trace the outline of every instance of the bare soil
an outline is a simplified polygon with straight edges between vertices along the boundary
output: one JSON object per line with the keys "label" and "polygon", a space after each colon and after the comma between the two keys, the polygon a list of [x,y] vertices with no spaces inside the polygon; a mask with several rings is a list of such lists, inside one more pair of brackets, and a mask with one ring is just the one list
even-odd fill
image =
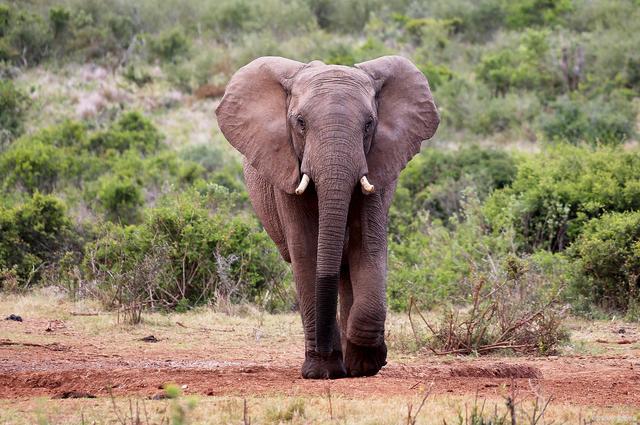
{"label": "bare soil", "polygon": [[258,338],[259,332],[248,338],[244,330],[231,327],[215,329],[186,329],[180,323],[165,337],[155,335],[157,342],[146,342],[131,332],[117,338],[111,333],[91,332],[86,329],[77,330],[65,322],[33,319],[20,323],[0,322],[0,398],[11,399],[43,396],[60,398],[98,396],[138,396],[159,397],[165,383],[176,383],[187,394],[216,395],[325,395],[329,384],[332,393],[355,398],[411,395],[431,385],[433,394],[474,395],[485,397],[498,397],[510,393],[512,384],[522,394],[541,392],[559,402],[580,405],[609,407],[619,405],[640,406],[640,351],[633,349],[611,355],[543,357],[487,357],[479,358],[437,357],[426,354],[408,357],[392,356],[387,366],[376,377],[344,379],[329,382],[302,380],[299,372],[303,351],[300,343],[289,337]]}

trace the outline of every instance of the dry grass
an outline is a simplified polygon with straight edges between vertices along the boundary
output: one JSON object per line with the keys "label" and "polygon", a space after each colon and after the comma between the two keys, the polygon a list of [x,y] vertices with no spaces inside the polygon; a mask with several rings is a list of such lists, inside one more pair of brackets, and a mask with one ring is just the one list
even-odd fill
{"label": "dry grass", "polygon": [[[195,397],[183,397],[172,400],[115,399],[115,407],[110,398],[57,400],[46,399],[10,401],[0,401],[0,423],[23,424],[108,424],[131,423],[131,417],[139,417],[141,424],[151,424],[172,423],[172,418],[181,414],[182,422],[177,421],[173,423],[198,424],[241,424],[249,422],[253,424],[276,424],[280,423],[307,424],[406,424],[408,419],[408,405],[418,406],[424,397],[418,391],[413,398],[385,398],[353,399],[337,396],[331,398],[331,413],[327,397]],[[415,424],[469,424],[475,407],[477,415],[489,419],[495,416],[502,417],[508,413],[505,399],[500,398],[483,400],[477,400],[473,397],[435,396],[427,399],[423,408],[415,417]],[[640,419],[636,408],[594,408],[562,405],[550,403],[544,416],[544,424],[637,424]],[[528,424],[535,407],[533,402],[523,402],[516,405],[517,424]],[[245,400],[248,421],[244,422]]]}
{"label": "dry grass", "polygon": [[121,110],[140,110],[150,117],[161,133],[166,136],[166,141],[173,149],[188,145],[208,143],[223,149],[228,155],[239,157],[223,138],[218,128],[214,113],[218,100],[209,98],[197,99],[174,89],[159,68],[151,68],[152,82],[140,87],[129,81],[119,74],[114,75],[104,69],[91,64],[85,65],[70,64],[54,70],[48,70],[39,67],[27,70],[16,79],[18,86],[27,92],[33,101],[28,113],[26,122],[27,132],[32,133],[70,118],[81,120],[95,126],[105,125]]}
{"label": "dry grass", "polygon": [[[231,312],[216,311],[211,308],[201,308],[185,313],[145,313],[141,325],[133,326],[120,322],[116,313],[104,311],[99,302],[86,298],[72,303],[61,293],[52,288],[45,288],[26,295],[14,294],[0,294],[0,313],[3,317],[13,313],[21,315],[26,321],[25,326],[35,326],[34,331],[42,331],[49,321],[62,321],[72,336],[109,338],[121,347],[139,346],[138,337],[153,335],[164,340],[166,349],[180,351],[204,344],[217,344],[233,349],[249,342],[268,348],[274,348],[286,345],[295,358],[302,357],[303,334],[298,313],[268,314],[251,305],[234,305]],[[587,321],[577,318],[568,318],[566,326],[570,334],[570,341],[560,349],[560,355],[621,355],[630,354],[640,348],[640,325],[619,320],[613,321]],[[416,342],[408,316],[403,313],[389,313],[386,325],[386,338],[391,361],[410,362],[429,353],[423,345]],[[0,326],[0,337],[20,342],[55,342],[61,336],[40,332],[34,332],[30,334]],[[441,315],[440,311],[422,312],[431,322]],[[625,339],[633,342],[629,344],[616,343]],[[232,329],[234,338],[228,337]]]}
{"label": "dry grass", "polygon": [[[299,317],[296,313],[273,315],[264,313],[251,306],[237,306],[231,315],[204,308],[181,314],[147,314],[139,326],[119,324],[116,315],[100,311],[100,304],[90,300],[71,302],[52,289],[45,289],[26,295],[0,295],[0,312],[3,316],[12,313],[21,314],[25,320],[18,331],[0,322],[0,337],[19,342],[68,343],[81,336],[83,343],[103,344],[107,339],[110,346],[153,354],[149,345],[138,340],[151,333],[163,341],[163,350],[171,351],[173,359],[190,354],[196,347],[206,359],[206,346],[217,345],[217,353],[233,352],[249,343],[256,348],[246,360],[268,362],[274,354],[283,355],[294,361],[302,358],[302,334]],[[275,423],[310,424],[412,424],[449,424],[468,423],[474,409],[486,418],[507,415],[506,392],[497,398],[477,399],[473,396],[430,395],[418,412],[429,384],[417,386],[413,397],[351,398],[328,391],[324,396],[246,396],[247,416],[252,424]],[[201,397],[186,396],[170,400],[153,400],[137,398],[115,398],[115,408],[110,398],[57,400],[45,399],[0,400],[0,424],[108,424],[131,423],[131,416],[140,416],[142,424],[170,423],[179,411],[184,423],[243,424],[244,412],[244,397]],[[585,322],[574,318],[569,320],[568,327],[572,333],[572,344],[563,350],[572,354],[597,350],[601,354],[623,354],[637,350],[638,344],[601,344],[595,340],[618,337],[621,328],[629,339],[640,334],[639,325],[620,322]],[[541,423],[594,424],[633,424],[640,420],[637,409],[630,407],[596,407],[565,405],[551,402]],[[413,337],[406,314],[389,314],[387,336],[392,361],[410,363],[412,359],[424,358],[425,352],[412,345]],[[535,406],[530,399],[515,404],[519,424],[527,424]],[[42,330],[46,324],[57,320],[64,323],[66,335],[55,332],[51,335]],[[437,313],[425,313],[432,319]],[[544,397],[537,406],[539,413]],[[32,333],[25,333],[24,329],[33,329]],[[219,357],[219,361],[232,360]]]}

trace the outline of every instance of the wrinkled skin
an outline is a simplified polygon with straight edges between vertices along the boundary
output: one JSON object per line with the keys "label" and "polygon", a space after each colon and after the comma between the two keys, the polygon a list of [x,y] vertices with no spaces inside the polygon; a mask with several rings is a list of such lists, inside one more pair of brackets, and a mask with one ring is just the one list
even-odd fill
{"label": "wrinkled skin", "polygon": [[[387,363],[384,330],[386,313],[387,217],[399,173],[419,150],[421,142],[432,137],[440,121],[426,78],[409,60],[396,56],[387,56],[350,67],[327,65],[317,61],[306,64],[278,57],[259,58],[242,68],[234,75],[216,112],[220,127],[228,141],[245,156],[244,171],[249,194],[256,213],[284,259],[292,264],[305,336],[305,359],[302,369],[302,377],[315,379],[374,375]],[[301,195],[294,194],[303,174],[310,176],[311,183]],[[361,176],[366,176],[376,190],[367,194],[360,186]]]}

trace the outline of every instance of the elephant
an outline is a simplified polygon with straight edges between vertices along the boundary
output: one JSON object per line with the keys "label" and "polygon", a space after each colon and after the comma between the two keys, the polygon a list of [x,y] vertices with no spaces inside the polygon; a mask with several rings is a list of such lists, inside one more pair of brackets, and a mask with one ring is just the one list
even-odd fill
{"label": "elephant", "polygon": [[285,261],[291,264],[305,337],[305,359],[300,370],[304,379],[327,379],[375,375],[386,364],[387,352],[385,341],[387,251],[387,217],[400,172],[420,149],[421,143],[434,135],[440,120],[427,79],[410,60],[400,56],[385,56],[352,66],[328,65],[320,61],[305,63],[279,57],[261,57],[240,68],[231,78],[216,111],[219,127],[230,144],[244,156],[243,171],[250,200],[259,219]]}

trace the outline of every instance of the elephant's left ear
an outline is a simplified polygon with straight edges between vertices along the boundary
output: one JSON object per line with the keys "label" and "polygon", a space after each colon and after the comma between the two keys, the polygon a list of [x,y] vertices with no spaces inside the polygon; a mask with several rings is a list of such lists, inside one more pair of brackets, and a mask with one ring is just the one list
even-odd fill
{"label": "elephant's left ear", "polygon": [[432,97],[427,79],[413,63],[404,57],[396,56],[386,56],[381,58],[354,65],[365,72],[373,79],[378,101],[378,123],[371,147],[367,155],[369,179],[375,186],[384,187],[394,181],[410,159],[420,151],[421,141],[432,138],[440,122],[438,111]]}

